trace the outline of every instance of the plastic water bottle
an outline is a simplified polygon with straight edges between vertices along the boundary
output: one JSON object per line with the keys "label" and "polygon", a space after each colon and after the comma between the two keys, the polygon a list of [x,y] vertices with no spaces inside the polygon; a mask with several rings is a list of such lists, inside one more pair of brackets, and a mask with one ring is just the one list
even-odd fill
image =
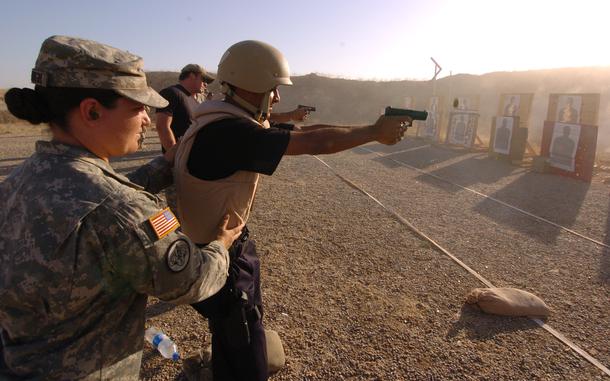
{"label": "plastic water bottle", "polygon": [[178,353],[177,347],[175,343],[166,335],[161,331],[155,327],[151,327],[145,330],[145,338],[153,347],[157,349],[164,358],[171,359],[177,361],[180,357]]}

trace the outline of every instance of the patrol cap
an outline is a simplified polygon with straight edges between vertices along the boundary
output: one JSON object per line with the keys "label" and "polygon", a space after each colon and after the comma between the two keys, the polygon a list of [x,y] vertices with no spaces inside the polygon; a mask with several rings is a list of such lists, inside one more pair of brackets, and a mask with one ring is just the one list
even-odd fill
{"label": "patrol cap", "polygon": [[43,42],[31,78],[32,83],[45,87],[91,88],[112,90],[125,97],[148,106],[159,108],[167,106],[168,102],[154,90],[148,86],[143,68],[143,61],[141,57],[113,47],[90,40],[64,36],[51,36]]}
{"label": "patrol cap", "polygon": [[201,74],[202,77],[204,82],[209,83],[213,82],[216,78],[210,74],[201,66],[197,64],[188,64],[181,70],[181,74],[188,73],[192,73]]}

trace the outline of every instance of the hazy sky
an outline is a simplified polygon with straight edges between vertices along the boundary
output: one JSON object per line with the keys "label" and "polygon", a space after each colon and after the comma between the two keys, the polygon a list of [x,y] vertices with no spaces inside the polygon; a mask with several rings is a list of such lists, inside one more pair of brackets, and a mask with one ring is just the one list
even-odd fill
{"label": "hazy sky", "polygon": [[144,57],[146,70],[178,70],[187,63],[197,62],[214,72],[221,54],[232,44],[243,39],[259,39],[278,47],[288,58],[293,74],[299,75],[313,72],[340,77],[375,79],[430,79],[433,73],[432,55],[443,67],[442,77],[452,73],[474,73],[579,66],[610,66],[610,50],[604,42],[610,35],[610,2],[603,0],[556,1],[538,0],[461,0],[376,0],[323,1],[261,0],[188,1],[126,0],[119,1],[55,0],[3,0],[0,4],[0,88],[28,85],[30,72],[42,41],[50,35],[62,34],[94,39],[132,52]]}

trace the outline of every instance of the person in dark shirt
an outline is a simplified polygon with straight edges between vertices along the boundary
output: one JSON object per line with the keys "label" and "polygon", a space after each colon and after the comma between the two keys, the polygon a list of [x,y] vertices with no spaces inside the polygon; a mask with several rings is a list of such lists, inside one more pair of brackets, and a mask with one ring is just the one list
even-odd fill
{"label": "person in dark shirt", "polygon": [[[260,174],[272,175],[284,155],[331,154],[373,141],[385,144],[394,144],[400,141],[411,119],[407,117],[379,117],[375,124],[364,126],[341,126],[315,125],[296,130],[287,124],[269,125],[272,106],[280,101],[278,86],[292,84],[286,59],[276,48],[259,41],[242,41],[229,48],[220,60],[217,77],[227,98],[222,101],[204,102],[195,109],[195,121],[184,136],[178,149],[174,177],[177,188],[184,232],[201,246],[211,239],[209,224],[220,206],[229,208],[247,222]],[[194,308],[208,319],[212,335],[212,370],[214,380],[268,380],[265,330],[262,324],[263,310],[260,286],[260,265],[253,240],[248,238],[247,227],[242,236],[230,250],[231,270],[226,286],[207,303],[193,304]]]}
{"label": "person in dark shirt", "polygon": [[[163,89],[159,92],[168,102],[168,106],[156,110],[156,130],[160,140],[162,148],[162,152],[166,152],[170,148],[175,145],[177,141],[186,131],[192,122],[192,109],[199,104],[200,97],[206,90],[207,84],[212,82],[215,78],[208,73],[202,66],[195,64],[188,64],[181,71],[179,78],[179,83]],[[165,195],[168,206],[173,210],[177,212],[177,206],[176,195],[174,186],[170,186],[165,189]]]}
{"label": "person in dark shirt", "polygon": [[[274,124],[270,129],[263,129],[245,119],[231,118],[211,124],[197,134],[188,162],[189,172],[195,177],[206,180],[214,180],[227,177],[239,170],[255,172],[267,175],[272,175],[285,152],[289,138],[294,126],[289,124]],[[235,154],[226,155],[227,146],[230,146]]]}
{"label": "person in dark shirt", "polygon": [[172,147],[188,128],[192,121],[192,110],[199,102],[199,95],[204,93],[208,84],[214,81],[214,77],[209,74],[202,66],[195,64],[188,64],[181,71],[179,78],[179,83],[163,89],[159,92],[169,103],[167,107],[156,110],[156,128],[164,151]]}
{"label": "person in dark shirt", "polygon": [[[203,95],[207,90],[207,85],[216,79],[201,66],[196,64],[188,64],[181,71],[179,78],[179,83],[163,89],[159,92],[169,103],[167,107],[156,110],[156,127],[162,146],[163,152],[173,146],[176,142],[186,131],[192,122],[192,111],[203,99]],[[275,113],[271,116],[270,120],[274,122],[283,123],[294,121],[303,121],[307,115],[306,109],[298,107],[294,110],[283,113]]]}
{"label": "person in dark shirt", "polygon": [[[195,64],[188,64],[181,71],[178,84],[170,86],[159,92],[169,103],[167,107],[157,110],[156,121],[156,129],[164,152],[174,145],[184,134],[192,123],[193,115],[193,110],[203,99],[203,95],[207,90],[207,85],[215,80],[202,66]],[[300,108],[284,113],[275,113],[270,119],[277,122],[302,121],[307,117],[307,110]],[[173,210],[177,211],[177,200],[174,186],[165,188],[165,195],[168,206]]]}

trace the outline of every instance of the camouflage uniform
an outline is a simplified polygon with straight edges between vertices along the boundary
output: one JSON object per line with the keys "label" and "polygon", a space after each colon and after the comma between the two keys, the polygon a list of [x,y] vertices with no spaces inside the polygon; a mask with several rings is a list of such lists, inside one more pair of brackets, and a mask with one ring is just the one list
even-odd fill
{"label": "camouflage uniform", "polygon": [[147,294],[175,303],[193,303],[216,293],[225,283],[228,271],[228,252],[217,240],[200,249],[174,227],[160,239],[148,219],[160,213],[162,202],[154,194],[170,184],[172,178],[170,165],[161,156],[126,177],[115,172],[109,164],[85,149],[52,142],[38,141],[34,154],[10,174],[0,186],[0,352],[0,379],[10,376],[24,376],[29,378],[106,380],[113,379],[137,380],[141,361]]}
{"label": "camouflage uniform", "polygon": [[[147,219],[158,212],[162,204],[160,199],[150,193],[157,191],[171,179],[170,167],[160,158],[141,168],[127,178],[114,172],[109,164],[83,149],[47,142],[38,142],[35,154],[9,176],[0,186],[0,222],[0,317],[5,361],[12,372],[21,375],[44,375],[51,378],[72,379],[87,377],[91,379],[111,379],[119,377],[138,379],[143,341],[144,319],[147,294],[176,303],[193,303],[216,292],[225,282],[228,267],[226,250],[216,241],[200,252],[187,237],[176,231],[161,239],[157,239]],[[189,253],[190,260],[178,271],[172,270],[167,262],[171,248],[178,241]],[[146,189],[129,180],[145,185]]]}

